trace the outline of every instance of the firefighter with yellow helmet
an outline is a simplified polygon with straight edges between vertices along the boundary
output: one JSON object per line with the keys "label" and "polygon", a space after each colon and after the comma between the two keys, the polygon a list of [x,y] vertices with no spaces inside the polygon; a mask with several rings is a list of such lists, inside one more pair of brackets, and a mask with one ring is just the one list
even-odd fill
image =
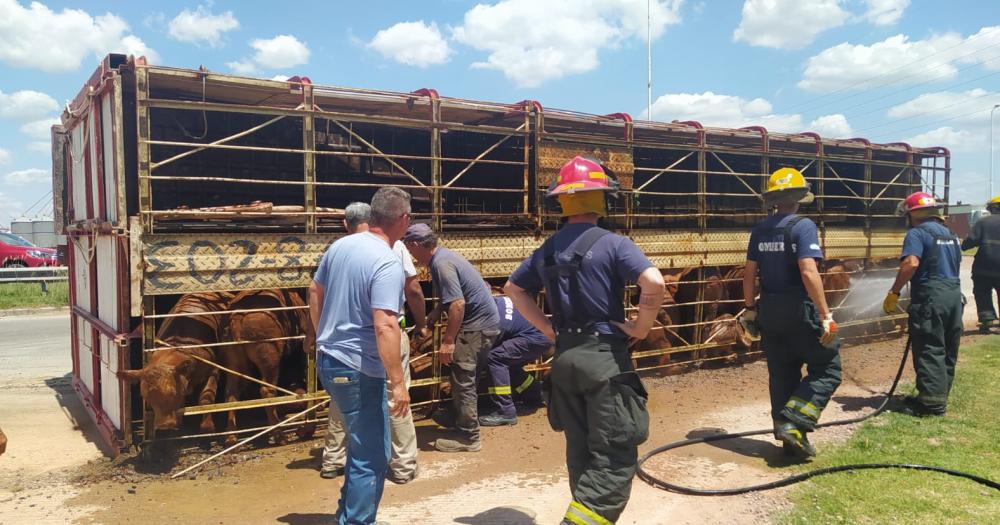
{"label": "firefighter with yellow helmet", "polygon": [[973,293],[975,299],[980,327],[984,333],[988,333],[993,325],[997,324],[997,313],[994,307],[994,294],[1000,295],[1000,196],[995,196],[986,206],[991,215],[979,219],[973,226],[969,235],[962,243],[961,250],[967,250],[978,247],[972,267]]}
{"label": "firefighter with yellow helmet", "polygon": [[963,325],[963,297],[960,287],[960,266],[962,257],[959,240],[945,224],[941,206],[933,195],[923,192],[915,192],[900,203],[899,212],[906,216],[910,227],[904,239],[899,269],[894,282],[883,303],[883,311],[888,314],[898,313],[899,296],[905,284],[910,283],[910,303],[907,309],[908,321],[916,378],[917,395],[904,398],[899,411],[919,416],[944,415],[954,377]]}
{"label": "firefighter with yellow helmet", "polygon": [[[627,346],[629,337],[643,339],[651,328],[664,298],[663,276],[630,239],[598,227],[598,218],[608,215],[608,200],[616,194],[617,184],[611,172],[593,159],[576,157],[563,166],[547,196],[557,198],[566,224],[520,265],[507,282],[504,290],[524,317],[556,343],[556,353],[545,388],[549,391],[548,416],[553,430],[565,432],[567,467],[572,498],[562,524],[601,525],[614,524],[626,506],[637,464],[637,447],[648,438],[647,394],[632,365]],[[626,320],[622,299],[626,283],[637,282],[640,292],[637,319]],[[550,323],[533,298],[543,289],[552,318]]]}
{"label": "firefighter with yellow helmet", "polygon": [[[786,454],[803,458],[813,457],[816,451],[806,434],[815,430],[820,414],[841,382],[841,364],[836,323],[826,301],[819,269],[823,256],[819,243],[817,226],[810,219],[797,215],[799,205],[811,203],[814,198],[802,173],[792,168],[780,168],[769,177],[763,197],[766,207],[774,211],[752,230],[747,255],[747,263],[743,284],[746,311],[741,321],[753,332],[759,330],[768,367],[770,395],[775,438],[781,441]],[[760,280],[760,297],[758,302],[756,282]],[[807,372],[804,378],[801,371],[804,364]]]}

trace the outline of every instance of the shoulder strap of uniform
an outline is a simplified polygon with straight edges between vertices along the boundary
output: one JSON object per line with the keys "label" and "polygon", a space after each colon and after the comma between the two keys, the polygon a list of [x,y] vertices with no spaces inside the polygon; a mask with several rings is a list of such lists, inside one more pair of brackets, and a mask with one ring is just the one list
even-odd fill
{"label": "shoulder strap of uniform", "polygon": [[612,232],[596,226],[587,230],[576,239],[572,245],[574,259],[582,259],[596,243],[599,239]]}
{"label": "shoulder strap of uniform", "polygon": [[793,250],[793,239],[792,235],[794,227],[806,217],[795,215],[785,225],[783,229],[783,239],[785,255],[789,264],[797,268],[798,264],[798,258],[795,250]]}
{"label": "shoulder strap of uniform", "polygon": [[[569,277],[569,300],[575,305],[581,305],[582,293],[577,275],[582,262],[586,255],[598,240],[611,232],[600,227],[593,227],[584,232],[572,242],[567,251],[571,250],[572,256],[567,263],[557,263],[555,256],[554,236],[546,240],[542,247],[542,253],[544,260],[544,269],[547,292],[547,297],[551,298],[548,305],[558,326],[569,320],[561,310],[559,302],[557,289],[560,277]],[[578,310],[574,310],[571,316],[573,324],[579,324],[581,317]]]}

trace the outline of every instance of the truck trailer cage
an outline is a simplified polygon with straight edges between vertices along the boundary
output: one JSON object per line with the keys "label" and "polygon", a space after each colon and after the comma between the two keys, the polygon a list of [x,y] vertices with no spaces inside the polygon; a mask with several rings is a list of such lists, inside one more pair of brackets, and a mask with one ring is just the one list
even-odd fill
{"label": "truck trailer cage", "polygon": [[[598,157],[617,174],[623,190],[606,223],[634,239],[662,271],[678,275],[675,309],[680,317],[656,329],[673,334],[670,346],[633,353],[643,369],[732,358],[704,329],[720,311],[737,308],[739,300],[706,297],[708,283],[726,286],[738,281],[751,226],[767,214],[760,197],[770,171],[787,165],[802,170],[817,196],[814,206],[803,211],[817,222],[827,259],[845,263],[840,271],[858,277],[885,270],[879,261],[896,257],[905,228],[893,210],[908,193],[924,188],[947,202],[951,155],[946,148],[915,148],[903,143],[874,144],[864,139],[830,140],[813,133],[779,134],[758,126],[736,129],[710,128],[695,122],[636,122],[626,113],[595,115],[547,108],[537,101],[494,103],[447,97],[428,87],[407,93],[314,85],[306,76],[277,81],[150,65],[142,58],[107,55],[52,130],[56,228],[70,240],[69,256],[74,386],[109,444],[116,450],[155,439],[150,414],[138,391],[116,376],[119,371],[140,368],[159,346],[155,333],[181,294],[278,288],[305,289],[324,249],[342,234],[343,208],[352,201],[368,201],[379,186],[396,185],[412,193],[414,219],[428,222],[440,233],[443,244],[467,257],[493,284],[500,284],[560,223],[543,194],[562,164],[575,154]],[[281,384],[279,397],[185,407],[186,416],[321,400],[325,395],[316,381],[312,351],[307,351],[304,369],[305,394],[295,394]],[[441,399],[442,368],[433,349],[413,359],[426,375],[413,382],[426,404]],[[846,322],[869,327],[865,333],[895,333],[897,317],[866,315]],[[224,352],[245,342],[218,342]]]}

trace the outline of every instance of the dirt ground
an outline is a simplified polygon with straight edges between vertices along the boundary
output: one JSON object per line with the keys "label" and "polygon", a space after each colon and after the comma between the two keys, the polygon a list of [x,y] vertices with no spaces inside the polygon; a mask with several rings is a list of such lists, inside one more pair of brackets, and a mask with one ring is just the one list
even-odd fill
{"label": "dirt ground", "polygon": [[[63,370],[57,374],[47,369],[12,375],[0,373],[0,423],[12,441],[0,462],[0,525],[19,523],[221,523],[285,523],[301,525],[331,523],[341,480],[322,480],[317,473],[321,439],[239,451],[185,479],[176,480],[132,459],[107,460],[96,448],[92,426],[73,395]],[[387,482],[379,518],[393,524],[418,523],[434,524],[519,525],[558,523],[570,499],[565,470],[563,437],[549,429],[543,410],[522,416],[517,427],[483,428],[483,452],[453,455],[436,452],[428,445],[441,433],[431,420],[418,422],[421,473],[417,480],[401,487]],[[759,361],[736,367],[698,370],[684,375],[644,379],[650,394],[651,427],[649,441],[641,447],[640,453],[674,440],[710,432],[763,428],[770,425],[765,362]],[[767,436],[685,448],[650,460],[649,471],[673,481],[703,487],[722,487],[774,479],[785,472],[779,446]],[[621,524],[767,523],[788,504],[783,490],[739,496],[707,499],[659,491],[637,479]],[[823,416],[825,421],[859,415],[875,407],[897,368],[903,342],[899,339],[844,348],[844,382]],[[812,436],[819,449],[847,439],[853,429],[849,426],[825,429]],[[207,455],[204,451],[186,453],[173,472]],[[0,370],[9,370],[5,358],[0,354]],[[969,336],[962,343],[971,345],[979,336]],[[903,381],[913,379],[908,365]],[[12,326],[0,324],[0,332]]]}
{"label": "dirt ground", "polygon": [[[0,523],[268,523],[313,524],[328,523],[334,510],[341,481],[320,479],[317,469],[320,439],[277,447],[265,447],[237,453],[199,473],[194,479],[169,480],[166,475],[147,473],[133,460],[94,459],[84,464],[73,463],[74,454],[35,452],[53,462],[51,468],[22,471],[19,486],[10,488],[0,503]],[[404,487],[387,483],[379,518],[394,523],[526,524],[558,522],[570,498],[563,463],[564,439],[549,429],[543,412],[522,416],[517,427],[484,429],[484,447],[481,453],[450,455],[431,450],[428,444],[440,434],[431,420],[418,423],[421,476]],[[740,367],[697,371],[686,375],[646,379],[651,395],[651,437],[641,450],[703,432],[744,430],[769,426],[765,363],[759,361]],[[700,445],[651,460],[650,471],[695,486],[716,487],[773,479],[782,464],[779,449],[771,439],[746,439],[712,445]],[[633,485],[632,499],[619,524],[681,523],[765,523],[786,504],[782,491],[706,500],[659,491],[638,480]],[[823,418],[836,419],[870,410],[894,374],[903,342],[896,340],[844,349],[845,380]],[[814,434],[819,447],[848,438],[851,427],[839,427]],[[201,454],[187,454],[181,463],[191,464]]]}

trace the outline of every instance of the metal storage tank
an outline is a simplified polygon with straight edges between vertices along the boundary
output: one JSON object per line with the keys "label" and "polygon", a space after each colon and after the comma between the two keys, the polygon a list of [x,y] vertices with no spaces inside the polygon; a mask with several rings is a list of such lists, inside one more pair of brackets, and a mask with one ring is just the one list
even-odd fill
{"label": "metal storage tank", "polygon": [[24,217],[10,221],[10,233],[17,235],[32,243],[34,242],[33,228],[31,220]]}
{"label": "metal storage tank", "polygon": [[33,237],[32,242],[37,246],[47,248],[54,248],[58,245],[54,229],[53,220],[49,218],[34,219],[31,224]]}

